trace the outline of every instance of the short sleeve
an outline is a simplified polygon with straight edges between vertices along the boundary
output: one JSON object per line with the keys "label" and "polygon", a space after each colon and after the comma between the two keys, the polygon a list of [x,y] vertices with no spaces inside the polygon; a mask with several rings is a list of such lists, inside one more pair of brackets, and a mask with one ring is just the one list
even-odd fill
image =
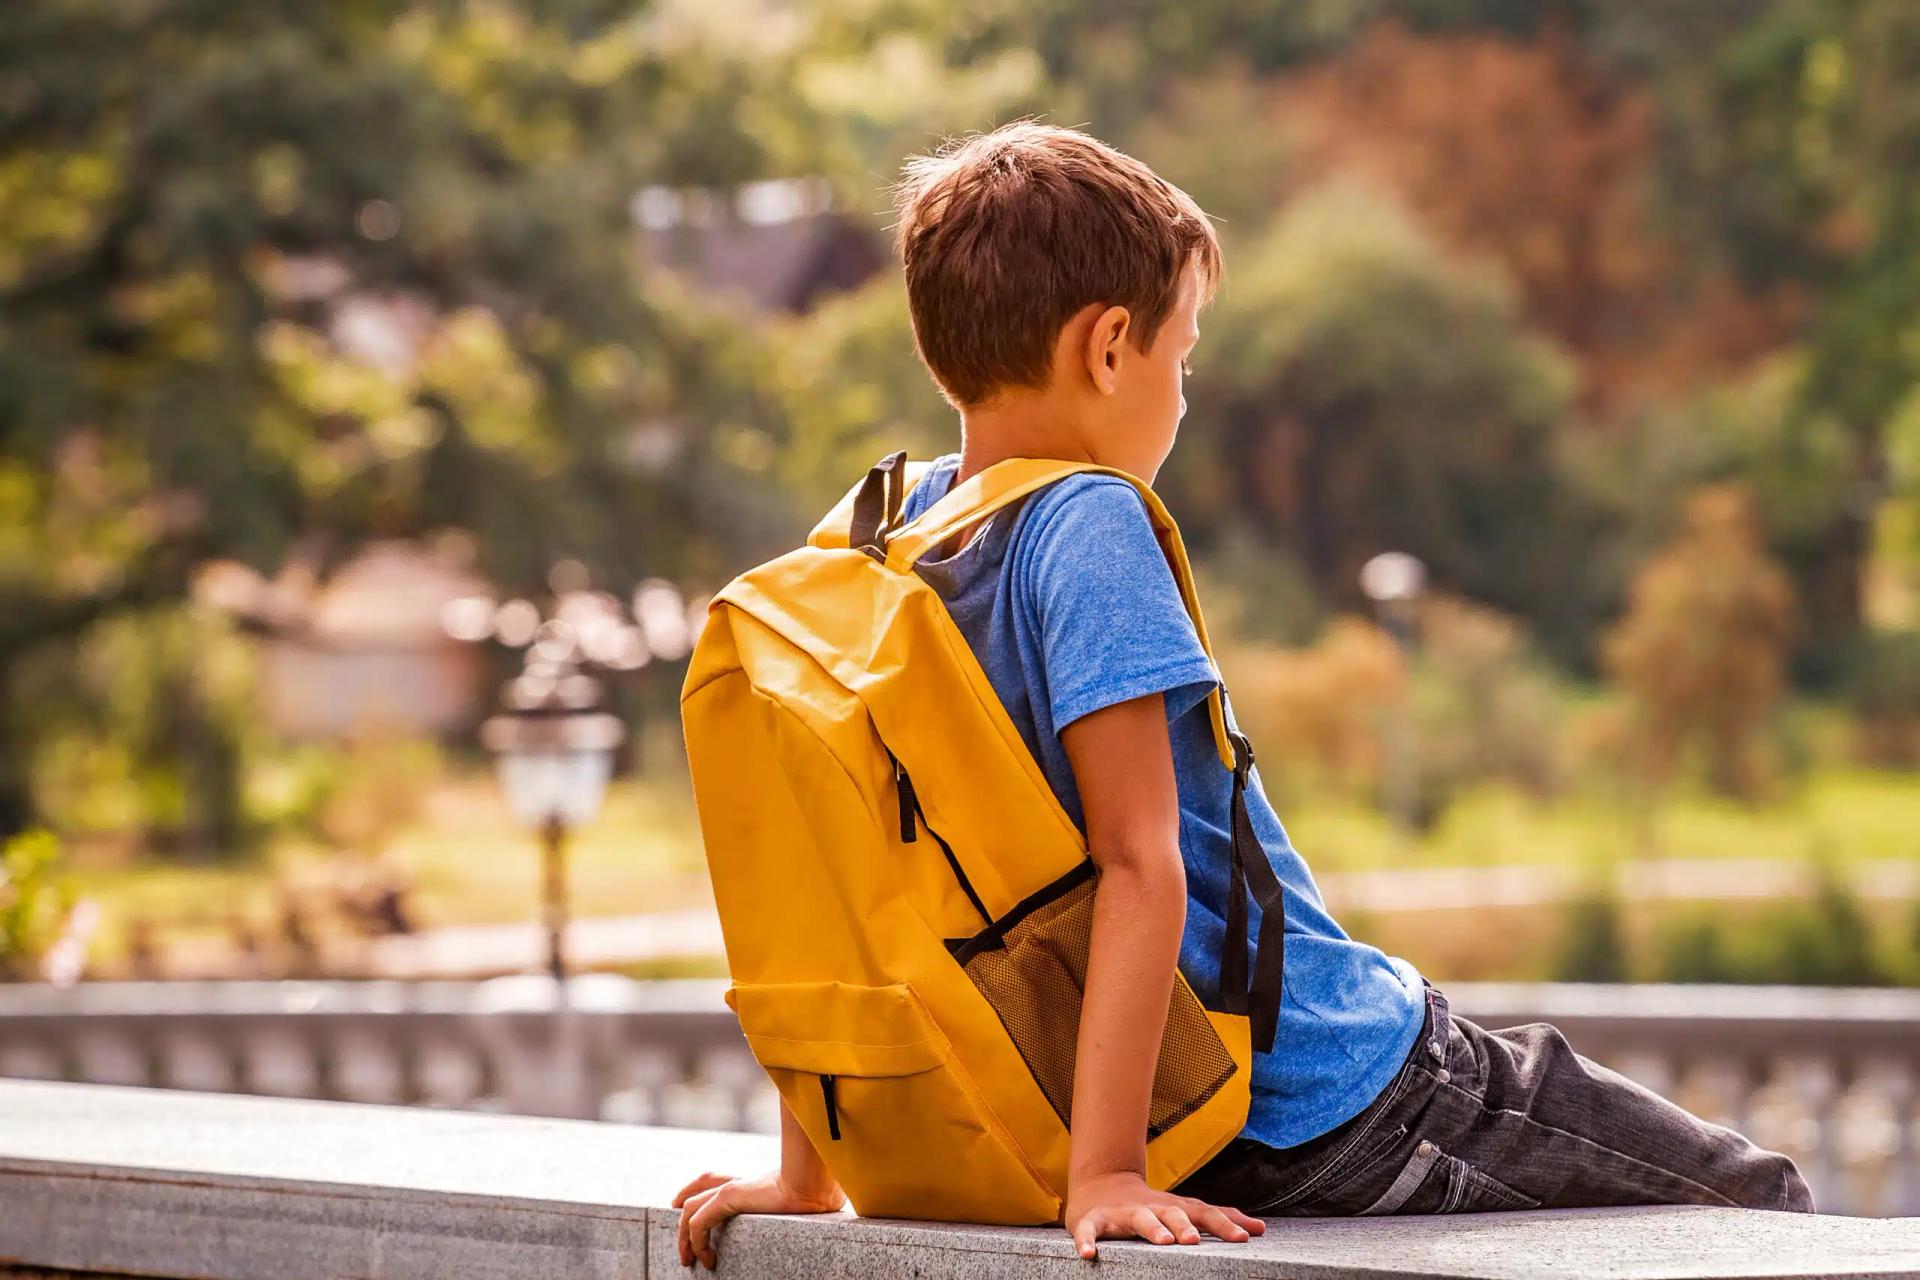
{"label": "short sleeve", "polygon": [[1110,476],[1068,478],[1043,494],[1029,535],[1021,540],[1020,578],[1041,645],[1054,732],[1096,710],[1148,694],[1164,693],[1170,720],[1186,712],[1207,695],[1219,678],[1193,626],[1142,499],[1132,485]]}

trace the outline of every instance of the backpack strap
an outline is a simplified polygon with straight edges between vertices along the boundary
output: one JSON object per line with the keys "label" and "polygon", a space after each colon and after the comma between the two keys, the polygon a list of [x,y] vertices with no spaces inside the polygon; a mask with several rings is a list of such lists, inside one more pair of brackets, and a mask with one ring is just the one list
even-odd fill
{"label": "backpack strap", "polygon": [[[1208,695],[1210,719],[1220,760],[1232,773],[1230,876],[1220,960],[1220,1005],[1224,1012],[1247,1016],[1253,1049],[1270,1053],[1275,1037],[1282,994],[1285,921],[1283,886],[1266,857],[1247,809],[1246,794],[1254,756],[1248,739],[1227,723],[1221,685],[1217,682]],[[1184,545],[1170,513],[1147,483],[1125,472],[1092,464],[1040,459],[1010,459],[994,465],[956,486],[917,518],[893,532],[882,563],[896,572],[909,572],[919,559],[960,531],[1026,495],[1073,474],[1087,472],[1112,475],[1131,483],[1142,497],[1197,634],[1210,662],[1214,657]],[[1261,925],[1250,973],[1247,939],[1250,901],[1261,907]]]}
{"label": "backpack strap", "polygon": [[[898,572],[907,572],[924,556],[961,530],[1025,496],[1073,474],[1085,472],[1113,475],[1133,485],[1142,497],[1204,651],[1211,661],[1214,655],[1194,583],[1191,567],[1176,525],[1162,502],[1147,483],[1125,472],[1084,462],[1018,458],[997,463],[951,489],[917,518],[895,531],[888,544],[885,565]],[[1224,768],[1233,770],[1237,760],[1218,683],[1208,694],[1209,712],[1216,748]]]}
{"label": "backpack strap", "polygon": [[887,530],[897,519],[904,501],[906,489],[904,480],[906,451],[898,451],[883,458],[872,468],[856,492],[849,522],[848,545],[880,559],[884,557]]}
{"label": "backpack strap", "polygon": [[[855,511],[862,494],[869,492],[876,473],[886,474],[883,470],[896,454],[883,459],[844,494],[831,510],[813,527],[807,539],[808,545],[821,548],[836,549],[862,545],[852,541]],[[905,461],[892,469],[897,486],[898,501],[893,508],[893,516],[897,513],[906,496],[931,468],[931,463],[926,461]],[[885,516],[887,523],[891,523],[892,516]]]}
{"label": "backpack strap", "polygon": [[[1285,938],[1284,889],[1253,829],[1245,797],[1253,759],[1251,744],[1236,730],[1230,735],[1236,752],[1231,803],[1230,872],[1220,959],[1220,998],[1224,1011],[1248,1016],[1251,1044],[1257,1052],[1270,1052],[1275,1038],[1282,993]],[[1261,905],[1261,922],[1251,976],[1247,965],[1248,898]]]}

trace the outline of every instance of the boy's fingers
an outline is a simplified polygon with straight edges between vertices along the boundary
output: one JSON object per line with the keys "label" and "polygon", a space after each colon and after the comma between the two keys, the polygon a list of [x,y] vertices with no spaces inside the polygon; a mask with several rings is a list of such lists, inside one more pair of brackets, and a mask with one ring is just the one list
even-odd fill
{"label": "boy's fingers", "polygon": [[1197,1204],[1192,1209],[1190,1215],[1198,1226],[1221,1239],[1237,1242],[1241,1242],[1249,1238],[1249,1233],[1224,1209],[1208,1204]]}
{"label": "boy's fingers", "polygon": [[1228,1207],[1223,1210],[1231,1220],[1244,1229],[1251,1235],[1261,1235],[1265,1233],[1266,1223],[1258,1217],[1243,1212],[1234,1208]]}
{"label": "boy's fingers", "polygon": [[711,1270],[717,1265],[716,1256],[710,1240],[710,1231],[728,1216],[724,1190],[717,1189],[705,1194],[706,1198],[695,1209],[690,1225],[690,1236],[693,1253]]}
{"label": "boy's fingers", "polygon": [[1098,1232],[1094,1214],[1086,1214],[1072,1228],[1072,1234],[1078,1254],[1084,1259],[1094,1259],[1097,1255],[1095,1242]]}
{"label": "boy's fingers", "polygon": [[1155,1244],[1169,1244],[1174,1243],[1175,1238],[1151,1207],[1142,1206],[1134,1210],[1129,1217],[1129,1225],[1132,1231],[1142,1239]]}
{"label": "boy's fingers", "polygon": [[691,1266],[694,1260],[690,1238],[690,1226],[691,1210],[683,1209],[678,1223],[677,1236],[678,1250],[682,1266]]}
{"label": "boy's fingers", "polygon": [[681,1208],[685,1200],[697,1193],[729,1180],[728,1176],[709,1172],[701,1174],[680,1191],[671,1202],[671,1208]]}
{"label": "boy's fingers", "polygon": [[677,1233],[680,1256],[682,1265],[692,1266],[695,1258],[691,1235],[692,1220],[699,1207],[710,1197],[711,1192],[700,1192],[690,1196],[681,1207]]}
{"label": "boy's fingers", "polygon": [[1182,1208],[1176,1205],[1157,1206],[1157,1215],[1165,1226],[1171,1231],[1175,1239],[1182,1243],[1199,1243],[1200,1234],[1188,1215]]}

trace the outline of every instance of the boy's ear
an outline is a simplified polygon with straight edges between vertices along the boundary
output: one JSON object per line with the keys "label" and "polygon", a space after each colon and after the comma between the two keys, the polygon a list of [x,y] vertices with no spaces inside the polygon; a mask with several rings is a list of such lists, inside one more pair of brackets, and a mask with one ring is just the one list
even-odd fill
{"label": "boy's ear", "polygon": [[1087,369],[1097,392],[1108,396],[1115,392],[1131,319],[1129,311],[1123,306],[1114,305],[1106,308],[1095,318],[1087,333],[1084,355]]}

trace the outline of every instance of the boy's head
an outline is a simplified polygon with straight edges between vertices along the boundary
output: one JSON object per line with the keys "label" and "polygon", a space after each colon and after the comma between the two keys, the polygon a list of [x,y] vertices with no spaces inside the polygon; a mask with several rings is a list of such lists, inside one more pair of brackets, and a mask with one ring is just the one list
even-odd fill
{"label": "boy's head", "polygon": [[1219,245],[1207,218],[1191,198],[1135,160],[1080,131],[1022,121],[909,160],[896,191],[900,248],[918,353],[948,399],[971,419],[1025,399],[1070,437],[1059,444],[1150,479],[1163,461],[1185,407],[1180,387],[1185,357],[1198,336],[1194,318],[1216,289],[1222,270]]}

